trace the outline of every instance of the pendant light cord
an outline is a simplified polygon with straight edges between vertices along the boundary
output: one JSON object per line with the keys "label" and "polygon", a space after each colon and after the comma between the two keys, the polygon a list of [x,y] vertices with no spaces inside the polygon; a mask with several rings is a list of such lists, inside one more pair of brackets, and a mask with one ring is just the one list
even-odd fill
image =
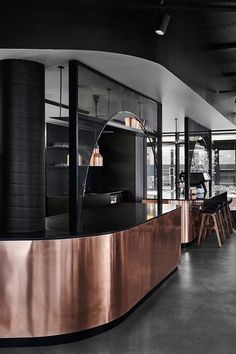
{"label": "pendant light cord", "polygon": [[175,138],[177,144],[178,142],[178,118],[175,118]]}
{"label": "pendant light cord", "polygon": [[109,119],[110,113],[110,96],[112,89],[111,88],[107,88],[108,95],[107,108],[107,115]]}
{"label": "pendant light cord", "polygon": [[61,119],[62,107],[62,87],[63,81],[62,72],[64,68],[63,66],[58,66],[59,70],[60,70],[59,75],[59,115]]}

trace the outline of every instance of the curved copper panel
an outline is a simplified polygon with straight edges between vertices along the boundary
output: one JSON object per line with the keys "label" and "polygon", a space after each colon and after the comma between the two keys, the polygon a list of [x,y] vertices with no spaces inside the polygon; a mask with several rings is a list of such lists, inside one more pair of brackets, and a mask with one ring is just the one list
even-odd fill
{"label": "curved copper panel", "polygon": [[200,220],[199,209],[203,202],[201,199],[200,201],[194,200],[168,200],[168,204],[173,204],[181,206],[181,242],[182,244],[189,243],[195,240],[198,236],[200,224]]}
{"label": "curved copper panel", "polygon": [[5,338],[48,336],[75,332],[95,327],[116,319],[125,313],[131,308],[178,265],[180,258],[180,208],[158,218],[152,219],[144,224],[125,231],[104,235],[66,239],[23,241],[0,241],[0,313],[0,337]]}
{"label": "curved copper panel", "polygon": [[[200,220],[199,209],[202,204],[203,204],[203,200],[185,200],[165,199],[167,200],[162,200],[162,203],[166,204],[177,205],[181,207],[181,244],[184,244],[189,243],[196,239],[198,236],[200,224]],[[143,203],[151,204],[155,204],[157,201],[153,199],[145,199],[144,198]]]}
{"label": "curved copper panel", "polygon": [[184,200],[168,200],[169,205],[170,204],[176,204],[180,206],[181,206],[181,243],[189,243],[193,241],[197,236],[194,232],[194,227],[192,211],[192,201]]}

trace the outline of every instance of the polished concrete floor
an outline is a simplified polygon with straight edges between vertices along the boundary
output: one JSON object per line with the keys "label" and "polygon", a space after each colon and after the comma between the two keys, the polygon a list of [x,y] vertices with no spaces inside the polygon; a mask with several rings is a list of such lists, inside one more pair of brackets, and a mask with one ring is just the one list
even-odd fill
{"label": "polished concrete floor", "polygon": [[173,353],[190,354],[195,353],[200,354],[232,354],[236,352],[236,233],[230,239],[226,241],[222,249],[218,248],[215,238],[209,239],[199,248],[192,246],[183,251],[181,264],[177,273],[160,288],[126,320],[118,326],[107,332],[83,341],[49,347],[0,349],[0,354],[7,353],[13,354],[20,353],[75,354],[79,353],[90,354],[142,354],[166,354]]}

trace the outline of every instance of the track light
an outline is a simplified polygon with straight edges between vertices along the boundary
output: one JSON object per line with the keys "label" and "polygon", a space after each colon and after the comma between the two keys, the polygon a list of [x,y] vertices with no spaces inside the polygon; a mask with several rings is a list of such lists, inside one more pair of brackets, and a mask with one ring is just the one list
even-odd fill
{"label": "track light", "polygon": [[158,27],[155,31],[156,34],[160,35],[164,35],[168,26],[170,19],[170,15],[168,14],[163,14],[160,22]]}

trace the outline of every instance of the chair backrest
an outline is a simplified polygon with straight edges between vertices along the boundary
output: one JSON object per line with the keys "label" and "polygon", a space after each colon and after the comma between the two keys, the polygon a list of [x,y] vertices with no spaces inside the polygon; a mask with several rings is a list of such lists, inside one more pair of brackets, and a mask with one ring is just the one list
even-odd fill
{"label": "chair backrest", "polygon": [[217,209],[219,206],[220,205],[227,202],[227,192],[225,192],[218,195],[215,195],[214,197],[207,199],[204,200],[203,209]]}

